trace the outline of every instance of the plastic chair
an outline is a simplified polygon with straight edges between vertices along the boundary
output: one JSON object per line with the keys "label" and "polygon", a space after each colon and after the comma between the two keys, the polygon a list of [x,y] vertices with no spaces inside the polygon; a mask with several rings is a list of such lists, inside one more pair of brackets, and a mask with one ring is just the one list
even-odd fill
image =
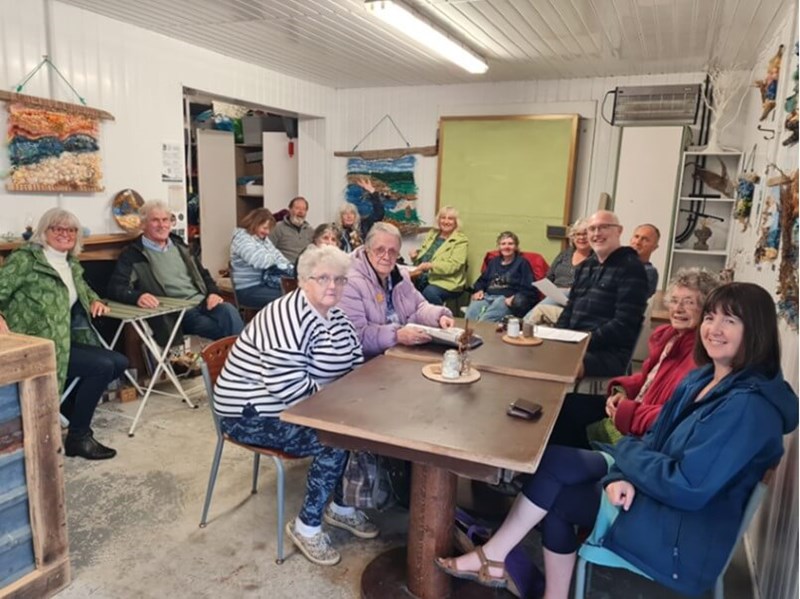
{"label": "plastic chair", "polygon": [[[641,575],[642,573],[637,570],[632,570],[632,566],[607,549],[594,544],[590,548],[592,555],[591,559],[587,554],[585,543],[578,552],[578,558],[575,571],[574,599],[585,599],[586,591],[590,584],[590,566],[594,564],[609,567],[624,567]],[[754,489],[747,503],[737,534],[737,543],[733,546],[722,570],[716,580],[713,595],[714,599],[724,599],[724,576],[739,542],[743,537],[760,505],[767,488],[766,482],[773,471],[771,469]],[[589,539],[594,538],[594,531]]]}
{"label": "plastic chair", "polygon": [[[271,457],[276,467],[277,477],[277,554],[276,563],[280,565],[284,560],[284,492],[285,478],[284,459],[298,459],[297,457],[277,450],[254,446],[238,442],[222,432],[219,417],[211,405],[211,411],[217,436],[217,441],[199,528],[205,527],[224,445],[227,442],[247,450],[253,452],[253,473],[251,494],[256,494],[261,455]],[[201,371],[209,400],[213,405],[213,386],[237,337],[231,336],[213,342],[202,351]]]}

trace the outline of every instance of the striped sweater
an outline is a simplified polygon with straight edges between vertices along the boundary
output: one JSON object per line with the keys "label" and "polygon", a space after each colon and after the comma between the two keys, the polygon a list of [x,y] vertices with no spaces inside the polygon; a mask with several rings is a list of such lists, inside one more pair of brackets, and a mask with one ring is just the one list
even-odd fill
{"label": "striped sweater", "polygon": [[268,238],[262,239],[249,233],[244,228],[237,228],[234,233],[231,244],[230,257],[233,281],[236,289],[245,289],[262,284],[262,271],[274,266],[290,275],[294,272],[291,264]]}
{"label": "striped sweater", "polygon": [[302,290],[297,290],[269,304],[252,319],[236,341],[217,380],[214,392],[214,409],[217,414],[227,417],[239,417],[247,404],[251,404],[262,417],[278,417],[282,411],[315,393],[322,387],[348,373],[363,362],[363,352],[355,329],[342,310],[335,307],[330,309],[327,321],[308,302]]}

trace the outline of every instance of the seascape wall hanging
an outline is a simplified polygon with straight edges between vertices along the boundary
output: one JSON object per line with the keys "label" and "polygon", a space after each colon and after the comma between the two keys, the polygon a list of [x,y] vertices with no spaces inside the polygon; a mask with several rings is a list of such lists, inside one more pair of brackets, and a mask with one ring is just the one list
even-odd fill
{"label": "seascape wall hanging", "polygon": [[416,158],[410,154],[399,158],[391,159],[367,160],[360,158],[348,158],[347,177],[348,183],[345,194],[345,199],[356,206],[362,216],[369,216],[372,206],[364,197],[364,190],[356,182],[366,176],[378,193],[382,196],[385,212],[383,220],[397,226],[404,235],[414,233],[420,225],[416,204],[418,190],[414,177]]}
{"label": "seascape wall hanging", "polygon": [[11,168],[6,181],[7,191],[30,192],[95,192],[103,190],[101,162],[99,148],[99,124],[101,119],[114,119],[109,113],[84,106],[7,92],[0,92],[0,100],[5,101],[8,114],[8,149]]}
{"label": "seascape wall hanging", "polygon": [[760,90],[762,102],[762,112],[759,120],[762,121],[766,119],[776,106],[777,90],[784,45],[781,44],[773,58],[769,61],[766,75],[764,79],[755,81],[755,84]]}

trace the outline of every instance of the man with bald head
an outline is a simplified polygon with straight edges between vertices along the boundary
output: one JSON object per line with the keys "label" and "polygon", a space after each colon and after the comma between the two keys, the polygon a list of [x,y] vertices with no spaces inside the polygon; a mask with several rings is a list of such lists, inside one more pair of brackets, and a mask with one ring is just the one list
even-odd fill
{"label": "man with bald head", "polygon": [[580,376],[608,377],[623,374],[626,370],[639,334],[646,305],[648,285],[644,267],[636,251],[632,248],[621,244],[622,227],[616,215],[609,211],[601,210],[592,215],[587,226],[589,241],[594,253],[577,267],[568,303],[557,322],[556,327],[591,332],[592,336],[584,360]]}
{"label": "man with bald head", "polygon": [[655,292],[657,288],[659,275],[657,270],[650,260],[653,252],[659,247],[660,235],[659,229],[654,225],[648,223],[640,225],[635,229],[629,244],[637,253],[644,266],[648,282],[648,297],[652,296]]}

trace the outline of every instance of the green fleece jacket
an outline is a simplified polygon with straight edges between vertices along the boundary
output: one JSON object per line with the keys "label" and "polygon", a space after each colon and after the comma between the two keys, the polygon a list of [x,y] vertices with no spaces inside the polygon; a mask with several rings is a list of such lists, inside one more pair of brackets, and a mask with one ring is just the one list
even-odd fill
{"label": "green fleece jacket", "polygon": [[[454,231],[442,244],[434,254],[431,261],[433,268],[428,273],[428,283],[449,291],[462,291],[466,286],[467,257],[468,249],[468,240],[465,234],[459,231]],[[438,229],[433,229],[428,234],[421,246],[417,255],[419,260],[428,250],[437,238],[439,234]]]}
{"label": "green fleece jacket", "polygon": [[0,269],[0,312],[13,332],[52,340],[55,345],[57,374],[59,389],[63,389],[66,377],[71,341],[97,345],[97,340],[88,325],[91,303],[99,298],[84,280],[82,264],[70,254],[68,259],[78,296],[78,302],[85,312],[85,328],[72,329],[71,312],[67,287],[45,257],[42,246],[35,244],[27,244],[12,252]]}

